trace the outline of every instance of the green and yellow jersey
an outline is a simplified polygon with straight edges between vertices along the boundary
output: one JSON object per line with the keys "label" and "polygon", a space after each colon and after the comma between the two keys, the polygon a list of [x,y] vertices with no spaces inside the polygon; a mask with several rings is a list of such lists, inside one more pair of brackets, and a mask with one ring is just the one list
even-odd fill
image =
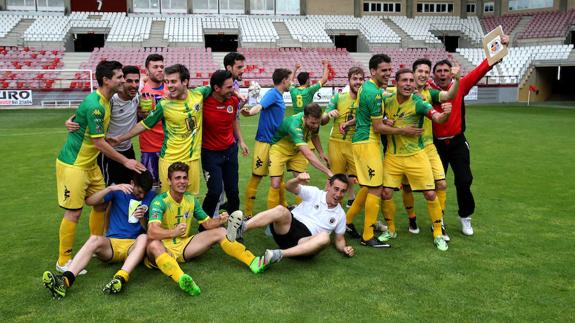
{"label": "green and yellow jersey", "polygon": [[345,93],[338,93],[332,97],[326,109],[326,113],[329,113],[330,111],[337,110],[340,116],[334,119],[332,127],[330,133],[330,140],[341,141],[347,141],[351,142],[352,137],[355,131],[355,127],[352,126],[347,129],[343,135],[339,130],[339,126],[343,123],[352,120],[355,116],[356,108],[354,105],[354,100],[351,96],[349,92]]}
{"label": "green and yellow jersey", "polygon": [[292,86],[289,90],[291,97],[294,114],[302,112],[305,106],[313,102],[313,97],[315,94],[322,86],[320,82],[315,83],[315,84],[308,87],[302,87],[304,86],[296,87]]}
{"label": "green and yellow jersey", "polygon": [[361,88],[358,92],[356,100],[354,104],[356,108],[356,123],[355,132],[352,138],[352,143],[371,142],[381,143],[380,135],[375,132],[373,126],[373,121],[380,120],[383,118],[383,92],[382,88],[378,87],[372,79],[370,79],[362,84]]}
{"label": "green and yellow jersey", "polygon": [[[403,128],[410,125],[421,128],[427,115],[433,110],[431,104],[422,100],[419,96],[412,94],[409,99],[400,104],[397,99],[397,95],[395,94],[384,98],[385,112],[385,116],[390,120],[394,121],[394,127],[399,128]],[[414,137],[399,135],[387,135],[387,148],[386,153],[401,156],[406,156],[411,155],[423,150],[424,146],[423,136]]]}
{"label": "green and yellow jersey", "polygon": [[305,127],[304,118],[304,111],[291,116],[284,119],[272,138],[271,144],[276,146],[281,149],[282,152],[289,155],[299,152],[298,146],[311,144],[311,136],[319,132],[313,132]]}
{"label": "green and yellow jersey", "polygon": [[212,89],[208,86],[203,86],[188,91],[188,97],[184,100],[162,99],[157,105],[155,110],[151,111],[147,118],[140,122],[146,129],[150,129],[161,120],[163,121],[164,141],[160,153],[160,157],[167,161],[180,161],[184,162],[199,159],[201,155],[202,129],[202,114],[203,100],[209,96]]}
{"label": "green and yellow jersey", "polygon": [[60,152],[57,160],[62,163],[80,168],[89,169],[96,166],[96,159],[100,151],[93,145],[92,138],[104,138],[107,132],[111,115],[110,102],[98,90],[88,95],[87,95],[75,112],[76,116],[74,121],[79,124],[80,128],[73,132],[68,133],[66,141]]}
{"label": "green and yellow jersey", "polygon": [[[422,137],[425,146],[433,144],[433,128],[431,119],[427,118],[424,118],[423,128],[424,130]],[[440,103],[439,95],[440,91],[436,89],[425,89],[419,92],[426,102],[431,104],[435,104]]]}
{"label": "green and yellow jersey", "polygon": [[175,228],[179,223],[187,223],[187,229],[185,237],[178,237],[164,240],[165,243],[169,243],[178,244],[181,240],[190,236],[190,232],[192,221],[192,217],[196,219],[199,224],[209,219],[209,216],[204,212],[195,196],[188,192],[185,192],[183,196],[182,201],[178,203],[170,194],[170,190],[158,195],[152,200],[149,213],[149,223],[155,222],[160,223],[161,228],[168,230]]}

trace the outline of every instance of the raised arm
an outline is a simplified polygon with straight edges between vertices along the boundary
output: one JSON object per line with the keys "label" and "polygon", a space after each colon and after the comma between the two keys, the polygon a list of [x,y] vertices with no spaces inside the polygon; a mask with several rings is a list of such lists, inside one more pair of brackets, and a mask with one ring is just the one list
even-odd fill
{"label": "raised arm", "polygon": [[297,73],[300,69],[301,68],[301,64],[300,63],[296,63],[294,69],[291,74],[290,77],[290,83],[293,83],[294,78],[295,78]]}
{"label": "raised arm", "polygon": [[120,191],[124,192],[128,194],[132,193],[134,187],[130,184],[117,184],[113,185],[106,187],[106,188],[95,193],[85,199],[86,204],[92,206],[104,203],[105,196],[110,193],[116,191]]}
{"label": "raised arm", "polygon": [[319,81],[322,87],[323,86],[327,83],[329,76],[329,61],[327,60],[322,60],[322,62],[323,72],[322,77]]}
{"label": "raised arm", "polygon": [[310,180],[310,176],[308,173],[304,172],[297,175],[297,177],[291,179],[286,182],[286,190],[296,195],[299,195],[300,191],[300,185],[308,184]]}

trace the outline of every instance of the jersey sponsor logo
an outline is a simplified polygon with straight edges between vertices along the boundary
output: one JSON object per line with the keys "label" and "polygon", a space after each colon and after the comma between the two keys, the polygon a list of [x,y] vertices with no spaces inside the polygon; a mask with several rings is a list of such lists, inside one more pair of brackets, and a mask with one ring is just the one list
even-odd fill
{"label": "jersey sponsor logo", "polygon": [[158,220],[159,218],[159,213],[155,212],[150,215],[150,220]]}
{"label": "jersey sponsor logo", "polygon": [[199,112],[201,108],[200,104],[198,103],[194,105],[193,109],[197,112]]}
{"label": "jersey sponsor logo", "polygon": [[[192,131],[196,129],[196,124],[197,126],[196,120],[194,116],[191,116],[185,119],[186,125],[188,131]],[[186,135],[189,136],[189,134]]]}
{"label": "jersey sponsor logo", "polygon": [[101,117],[102,115],[102,114],[98,109],[94,109],[92,113],[94,115],[92,116]]}
{"label": "jersey sponsor logo", "polygon": [[64,190],[64,201],[66,201],[70,196],[70,192],[65,185]]}
{"label": "jersey sponsor logo", "polygon": [[255,157],[257,158],[256,161],[255,166],[256,164],[256,168],[259,168],[263,166],[263,162],[260,158],[259,156]]}

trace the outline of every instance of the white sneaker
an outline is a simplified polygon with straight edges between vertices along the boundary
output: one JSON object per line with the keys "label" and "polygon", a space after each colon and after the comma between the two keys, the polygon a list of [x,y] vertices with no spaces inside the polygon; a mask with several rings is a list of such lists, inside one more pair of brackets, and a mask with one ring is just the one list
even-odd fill
{"label": "white sneaker", "polygon": [[229,241],[236,241],[237,238],[241,238],[241,228],[243,220],[243,212],[239,210],[236,210],[229,215],[227,227],[227,237]]}
{"label": "white sneaker", "polygon": [[462,233],[467,236],[472,236],[474,233],[471,223],[471,217],[466,217],[468,218],[460,218],[460,219],[462,226]]}
{"label": "white sneaker", "polygon": [[[57,260],[56,265],[56,270],[61,273],[63,273],[70,270],[69,269],[69,268],[72,262],[72,260],[69,260],[65,265],[61,266],[59,264]],[[88,272],[84,269],[80,271],[78,275],[84,275]]]}

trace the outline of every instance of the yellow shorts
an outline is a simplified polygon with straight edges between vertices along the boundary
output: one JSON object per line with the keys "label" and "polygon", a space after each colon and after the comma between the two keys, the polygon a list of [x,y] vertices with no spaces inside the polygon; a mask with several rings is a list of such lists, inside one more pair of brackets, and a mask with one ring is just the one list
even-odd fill
{"label": "yellow shorts", "polygon": [[[445,180],[445,174],[444,170],[443,165],[439,156],[436,148],[434,144],[430,144],[425,146],[424,150],[427,155],[431,165],[433,176],[435,181]],[[405,174],[402,180],[402,184],[409,185],[409,183]]]}
{"label": "yellow shorts", "polygon": [[85,198],[105,188],[105,183],[101,171],[97,165],[90,169],[83,169],[65,164],[57,160],[56,163],[56,179],[58,199],[59,206],[66,209],[81,209],[85,203]]}
{"label": "yellow shorts", "polygon": [[406,176],[413,191],[435,190],[435,184],[429,160],[426,153],[423,150],[413,155],[405,156],[398,156],[390,154],[386,154],[383,165],[384,169],[383,176],[383,187],[398,189],[401,185],[403,176]]}
{"label": "yellow shorts", "polygon": [[252,164],[252,174],[259,176],[268,176],[269,160],[269,153],[271,144],[259,141],[255,141]]}
{"label": "yellow shorts", "polygon": [[306,171],[308,163],[308,161],[303,154],[299,150],[295,153],[290,154],[286,154],[280,147],[276,145],[272,145],[270,149],[269,159],[270,161],[269,172],[269,176],[273,177],[278,176],[283,176],[284,170],[301,173]]}
{"label": "yellow shorts", "polygon": [[[199,195],[200,181],[200,163],[199,159],[194,160],[183,162],[189,166],[189,170],[188,177],[189,181],[187,191],[195,195]],[[169,166],[174,162],[163,160],[165,159],[160,158],[158,164],[161,192],[165,192],[169,190],[168,171]]]}
{"label": "yellow shorts", "polygon": [[162,242],[167,251],[168,254],[179,262],[182,263],[186,262],[184,257],[184,253],[185,249],[191,241],[193,239],[194,235],[179,240],[177,243],[173,243],[173,239],[168,239],[162,240]]}
{"label": "yellow shorts", "polygon": [[131,248],[134,244],[136,240],[134,239],[127,239],[109,238],[111,247],[113,251],[113,255],[111,259],[106,262],[113,263],[118,262],[125,261]]}
{"label": "yellow shorts", "polygon": [[441,180],[445,180],[445,174],[443,165],[435,145],[434,144],[430,144],[426,146],[425,146],[424,150],[426,153],[430,162],[433,174],[434,180],[437,181]]}
{"label": "yellow shorts", "polygon": [[353,155],[352,144],[348,141],[332,140],[330,139],[328,143],[328,156],[330,164],[331,171],[335,174],[341,173],[346,174],[352,176],[356,176],[355,161]]}
{"label": "yellow shorts", "polygon": [[358,181],[360,185],[370,187],[380,187],[383,183],[383,155],[381,142],[362,142],[352,144],[352,148],[357,176]]}

